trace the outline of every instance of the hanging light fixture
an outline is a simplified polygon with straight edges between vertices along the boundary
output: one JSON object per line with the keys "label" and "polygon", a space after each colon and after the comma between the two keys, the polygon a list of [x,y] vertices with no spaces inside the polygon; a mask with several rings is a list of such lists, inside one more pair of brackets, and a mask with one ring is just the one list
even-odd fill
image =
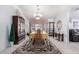
{"label": "hanging light fixture", "polygon": [[36,14],[35,12],[34,16],[38,21],[42,16],[42,14],[40,14],[40,9],[39,5],[36,5]]}

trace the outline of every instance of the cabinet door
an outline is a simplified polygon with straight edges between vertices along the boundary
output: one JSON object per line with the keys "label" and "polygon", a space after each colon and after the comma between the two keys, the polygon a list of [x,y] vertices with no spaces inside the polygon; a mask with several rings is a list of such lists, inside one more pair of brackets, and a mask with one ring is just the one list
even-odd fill
{"label": "cabinet door", "polygon": [[15,40],[14,44],[18,44],[20,42],[24,39],[25,39],[25,22],[24,18],[23,18],[20,16],[13,16],[13,23],[15,31]]}
{"label": "cabinet door", "polygon": [[54,36],[54,22],[49,22],[49,36]]}

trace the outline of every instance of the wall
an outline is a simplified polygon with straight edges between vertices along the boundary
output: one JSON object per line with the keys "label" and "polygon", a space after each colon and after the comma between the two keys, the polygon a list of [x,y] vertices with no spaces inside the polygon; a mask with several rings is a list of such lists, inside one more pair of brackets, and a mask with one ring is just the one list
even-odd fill
{"label": "wall", "polygon": [[11,6],[6,5],[8,6],[3,5],[5,6],[0,5],[0,50],[4,50],[3,49],[8,47],[8,39],[11,25],[12,21],[12,16],[15,15],[15,9]]}
{"label": "wall", "polygon": [[[64,41],[65,43],[69,43],[69,29],[79,29],[79,12],[79,8],[78,10],[79,7],[76,8],[77,7],[73,7],[71,8],[67,11],[58,15],[57,19],[56,17],[56,22],[59,20],[63,21],[62,22],[62,28],[60,32],[60,33],[64,33]],[[73,22],[75,22],[73,21],[78,22],[78,24],[75,25],[75,27],[73,27]],[[56,32],[58,32],[57,28],[55,28],[56,30]]]}
{"label": "wall", "polygon": [[56,28],[55,26],[55,32],[59,33],[59,31],[57,29],[57,21],[60,20],[62,21],[62,27],[60,31],[60,33],[63,33],[64,35],[64,41],[65,43],[69,43],[69,12],[65,12],[67,13],[60,14],[55,20],[55,24]]}
{"label": "wall", "polygon": [[48,24],[48,20],[44,18],[41,18],[38,20],[34,18],[30,19],[30,22],[33,24]]}
{"label": "wall", "polygon": [[[70,13],[70,17],[69,24],[69,29],[79,29],[79,9],[76,10],[72,9]],[[76,8],[75,7],[75,9],[76,9]]]}
{"label": "wall", "polygon": [[20,6],[14,5],[16,6],[12,6],[16,9],[16,15],[21,16],[25,19],[25,31],[27,34],[30,30],[29,29],[29,19],[26,18],[22,11],[19,7]]}
{"label": "wall", "polygon": [[3,5],[5,6],[1,5],[0,6],[0,51],[8,47],[9,45],[8,39],[9,37],[10,29],[12,21],[12,17],[13,15],[17,15],[22,16],[25,20],[25,25],[26,23],[25,28],[27,33],[27,30],[29,30],[27,26],[28,26],[29,23],[27,19],[26,20],[26,16],[25,18],[22,12],[17,6],[9,5]]}
{"label": "wall", "polygon": [[48,26],[47,28],[48,23],[48,19],[44,18],[40,18],[39,20],[35,18],[31,18],[30,20],[31,30],[32,31],[39,29],[44,30],[48,32]]}

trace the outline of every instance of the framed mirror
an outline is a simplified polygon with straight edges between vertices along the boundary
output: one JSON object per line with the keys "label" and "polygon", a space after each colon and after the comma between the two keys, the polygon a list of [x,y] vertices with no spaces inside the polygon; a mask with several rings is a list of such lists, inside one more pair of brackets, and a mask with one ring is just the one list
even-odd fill
{"label": "framed mirror", "polygon": [[59,31],[60,31],[62,27],[62,21],[60,19],[57,23],[58,32]]}

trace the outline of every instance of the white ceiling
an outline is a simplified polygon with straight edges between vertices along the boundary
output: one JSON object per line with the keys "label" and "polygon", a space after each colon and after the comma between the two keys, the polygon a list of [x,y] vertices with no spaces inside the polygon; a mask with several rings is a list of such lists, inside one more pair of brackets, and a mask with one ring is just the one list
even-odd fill
{"label": "white ceiling", "polygon": [[[39,5],[40,11],[40,12],[43,16],[44,17],[50,19],[48,18],[52,18],[59,15],[63,13],[65,13],[70,10],[70,8],[73,6],[63,5]],[[27,18],[31,18],[34,17],[35,12],[36,14],[37,9],[36,5],[20,5],[17,7],[19,7]]]}

